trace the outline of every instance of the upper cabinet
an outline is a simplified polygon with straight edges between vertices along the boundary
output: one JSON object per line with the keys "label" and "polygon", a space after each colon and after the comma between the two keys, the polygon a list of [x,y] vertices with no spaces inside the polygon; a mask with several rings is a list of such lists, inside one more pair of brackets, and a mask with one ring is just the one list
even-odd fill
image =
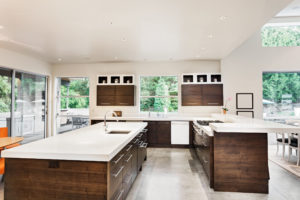
{"label": "upper cabinet", "polygon": [[97,106],[134,106],[135,102],[135,86],[133,85],[98,85],[97,88]]}
{"label": "upper cabinet", "polygon": [[181,86],[182,100],[182,106],[222,106],[223,104],[223,84],[184,84]]}
{"label": "upper cabinet", "polygon": [[134,80],[134,75],[98,75],[98,80],[97,84],[100,85],[134,85],[135,83],[134,84],[135,78]]}
{"label": "upper cabinet", "polygon": [[220,73],[211,73],[207,74],[201,73],[193,73],[189,74],[183,74],[182,77],[182,84],[222,84],[222,78]]}

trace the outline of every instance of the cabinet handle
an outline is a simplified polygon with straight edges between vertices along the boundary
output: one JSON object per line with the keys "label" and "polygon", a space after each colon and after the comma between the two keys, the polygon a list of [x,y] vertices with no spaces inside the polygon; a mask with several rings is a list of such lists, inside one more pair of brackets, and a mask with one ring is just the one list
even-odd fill
{"label": "cabinet handle", "polygon": [[149,129],[144,129],[140,132],[146,133],[148,130]]}
{"label": "cabinet handle", "polygon": [[122,190],[119,195],[117,199],[115,200],[120,200],[124,191],[125,190]]}
{"label": "cabinet handle", "polygon": [[124,160],[128,163],[129,162],[133,155],[131,154],[127,160]]}
{"label": "cabinet handle", "polygon": [[136,144],[139,140],[140,139],[135,139],[137,140],[133,143]]}
{"label": "cabinet handle", "polygon": [[208,162],[203,156],[202,159],[203,159],[204,163],[208,163]]}
{"label": "cabinet handle", "polygon": [[109,103],[101,102],[101,105],[110,105],[112,103]]}
{"label": "cabinet handle", "polygon": [[147,148],[148,144],[149,143],[143,143],[141,146],[141,148]]}
{"label": "cabinet handle", "polygon": [[116,164],[121,160],[124,155],[123,153],[116,161],[112,161]]}
{"label": "cabinet handle", "polygon": [[207,103],[210,105],[219,105],[219,103]]}
{"label": "cabinet handle", "polygon": [[128,152],[132,147],[134,145],[130,145],[126,151]]}
{"label": "cabinet handle", "polygon": [[128,103],[118,103],[121,105],[128,105]]}
{"label": "cabinet handle", "polygon": [[195,105],[199,103],[197,103],[188,103],[186,104]]}
{"label": "cabinet handle", "polygon": [[116,174],[113,174],[113,175],[116,179],[122,171],[124,167],[123,165]]}

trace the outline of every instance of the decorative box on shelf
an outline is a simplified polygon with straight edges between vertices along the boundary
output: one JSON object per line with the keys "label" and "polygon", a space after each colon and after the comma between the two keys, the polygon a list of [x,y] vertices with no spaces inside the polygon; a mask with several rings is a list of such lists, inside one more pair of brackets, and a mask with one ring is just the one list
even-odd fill
{"label": "decorative box on shelf", "polygon": [[183,74],[182,77],[182,84],[222,84],[222,80],[221,75],[220,73],[191,73],[187,74]]}
{"label": "decorative box on shelf", "polygon": [[100,85],[134,85],[134,75],[98,75],[98,80],[97,84]]}

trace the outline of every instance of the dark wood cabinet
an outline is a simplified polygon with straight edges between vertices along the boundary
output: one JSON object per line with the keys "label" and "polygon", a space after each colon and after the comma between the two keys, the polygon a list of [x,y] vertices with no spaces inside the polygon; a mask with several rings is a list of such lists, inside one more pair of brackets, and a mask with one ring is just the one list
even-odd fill
{"label": "dark wood cabinet", "polygon": [[97,106],[134,106],[135,102],[135,86],[133,85],[119,85],[99,86],[98,84],[97,89]]}
{"label": "dark wood cabinet", "polygon": [[181,91],[182,95],[182,106],[222,106],[223,104],[223,84],[185,84],[187,85],[182,85]]}
{"label": "dark wood cabinet", "polygon": [[148,128],[147,126],[148,131],[147,136],[147,140],[149,144],[149,146],[162,147],[166,147],[171,146],[171,122],[169,121],[147,121],[148,123]]}

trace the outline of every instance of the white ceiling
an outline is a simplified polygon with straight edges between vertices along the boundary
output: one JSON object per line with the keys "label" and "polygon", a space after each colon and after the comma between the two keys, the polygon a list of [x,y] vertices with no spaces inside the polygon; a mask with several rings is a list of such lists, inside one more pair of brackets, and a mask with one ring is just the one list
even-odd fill
{"label": "white ceiling", "polygon": [[0,0],[0,47],[11,48],[25,50],[42,56],[50,62],[75,63],[118,61],[154,61],[177,60],[220,59],[226,56],[266,22],[288,4],[292,0],[20,0]]}
{"label": "white ceiling", "polygon": [[277,17],[289,17],[300,16],[300,0],[295,0],[291,3],[284,9],[275,16]]}

